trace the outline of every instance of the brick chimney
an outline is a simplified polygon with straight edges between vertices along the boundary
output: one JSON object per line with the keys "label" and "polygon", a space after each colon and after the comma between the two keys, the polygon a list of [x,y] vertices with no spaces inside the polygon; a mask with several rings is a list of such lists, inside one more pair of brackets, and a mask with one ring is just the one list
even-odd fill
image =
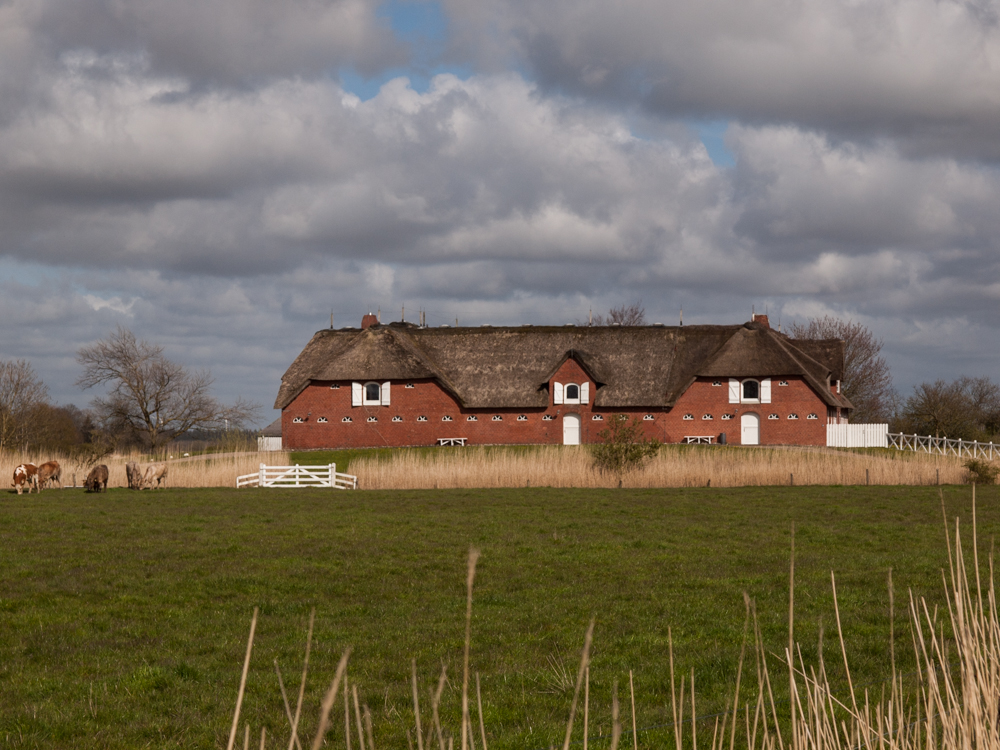
{"label": "brick chimney", "polygon": [[378,324],[378,319],[376,315],[369,313],[364,316],[363,317],[361,325],[362,330],[366,329],[372,326]]}
{"label": "brick chimney", "polygon": [[765,328],[770,328],[768,317],[766,314],[752,314],[752,322],[761,323]]}

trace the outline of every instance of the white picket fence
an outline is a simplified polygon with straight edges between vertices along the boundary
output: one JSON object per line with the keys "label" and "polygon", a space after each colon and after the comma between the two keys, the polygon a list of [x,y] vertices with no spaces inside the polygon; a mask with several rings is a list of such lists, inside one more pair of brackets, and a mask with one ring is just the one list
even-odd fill
{"label": "white picket fence", "polygon": [[827,424],[827,446],[844,448],[867,447],[889,447],[888,424]]}
{"label": "white picket fence", "polygon": [[248,487],[326,487],[340,489],[357,489],[358,481],[357,476],[336,472],[336,464],[311,466],[307,465],[281,466],[271,466],[261,463],[258,472],[237,477],[236,484],[237,488]]}
{"label": "white picket fence", "polygon": [[889,446],[901,450],[908,450],[943,455],[952,455],[961,457],[980,458],[991,460],[995,457],[1000,457],[1000,445],[955,439],[892,433],[888,435],[889,441]]}

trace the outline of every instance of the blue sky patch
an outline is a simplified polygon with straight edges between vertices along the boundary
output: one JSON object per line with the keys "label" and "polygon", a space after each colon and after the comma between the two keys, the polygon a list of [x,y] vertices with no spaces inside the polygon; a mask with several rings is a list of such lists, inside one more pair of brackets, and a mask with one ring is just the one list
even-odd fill
{"label": "blue sky patch", "polygon": [[691,123],[698,134],[710,157],[716,166],[724,168],[735,166],[735,157],[724,142],[724,136],[729,124],[729,120],[713,120],[711,121],[698,121]]}

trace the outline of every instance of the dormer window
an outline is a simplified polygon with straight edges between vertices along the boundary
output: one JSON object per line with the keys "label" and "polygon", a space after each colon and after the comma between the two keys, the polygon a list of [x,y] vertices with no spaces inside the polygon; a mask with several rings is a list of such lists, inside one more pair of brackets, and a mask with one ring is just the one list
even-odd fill
{"label": "dormer window", "polygon": [[572,383],[565,384],[557,382],[553,382],[553,400],[554,404],[585,404],[589,403],[589,396],[590,382],[585,382],[580,384]]}

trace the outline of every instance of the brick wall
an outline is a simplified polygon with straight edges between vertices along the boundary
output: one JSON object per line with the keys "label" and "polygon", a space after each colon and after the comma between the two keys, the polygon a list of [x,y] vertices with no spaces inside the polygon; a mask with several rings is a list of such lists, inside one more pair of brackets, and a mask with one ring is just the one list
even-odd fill
{"label": "brick wall", "polygon": [[[589,380],[576,360],[567,360],[549,382],[547,408],[475,410],[464,409],[433,380],[392,381],[389,406],[352,406],[350,381],[327,382],[313,381],[282,413],[283,446],[292,450],[344,447],[392,447],[436,444],[438,438],[463,437],[471,444],[562,444],[564,415],[578,413],[581,423],[581,443],[595,442],[611,414],[624,413],[640,418],[645,434],[664,442],[679,442],[687,435],[719,435],[725,431],[729,444],[740,444],[740,415],[751,412],[760,415],[760,444],[826,444],[826,406],[801,378],[787,378],[788,386],[778,386],[778,379],[772,379],[772,404],[728,404],[728,381],[697,380],[680,398],[674,408],[622,409],[594,408],[596,388],[591,381],[589,404],[554,404],[552,382],[583,384]],[[817,414],[817,420],[807,420],[808,414]],[[693,420],[683,420],[684,414],[692,414]],[[798,420],[787,419],[790,414],[798,414]],[[723,414],[732,415],[732,419],[723,420]],[[447,415],[453,421],[441,421]]]}

